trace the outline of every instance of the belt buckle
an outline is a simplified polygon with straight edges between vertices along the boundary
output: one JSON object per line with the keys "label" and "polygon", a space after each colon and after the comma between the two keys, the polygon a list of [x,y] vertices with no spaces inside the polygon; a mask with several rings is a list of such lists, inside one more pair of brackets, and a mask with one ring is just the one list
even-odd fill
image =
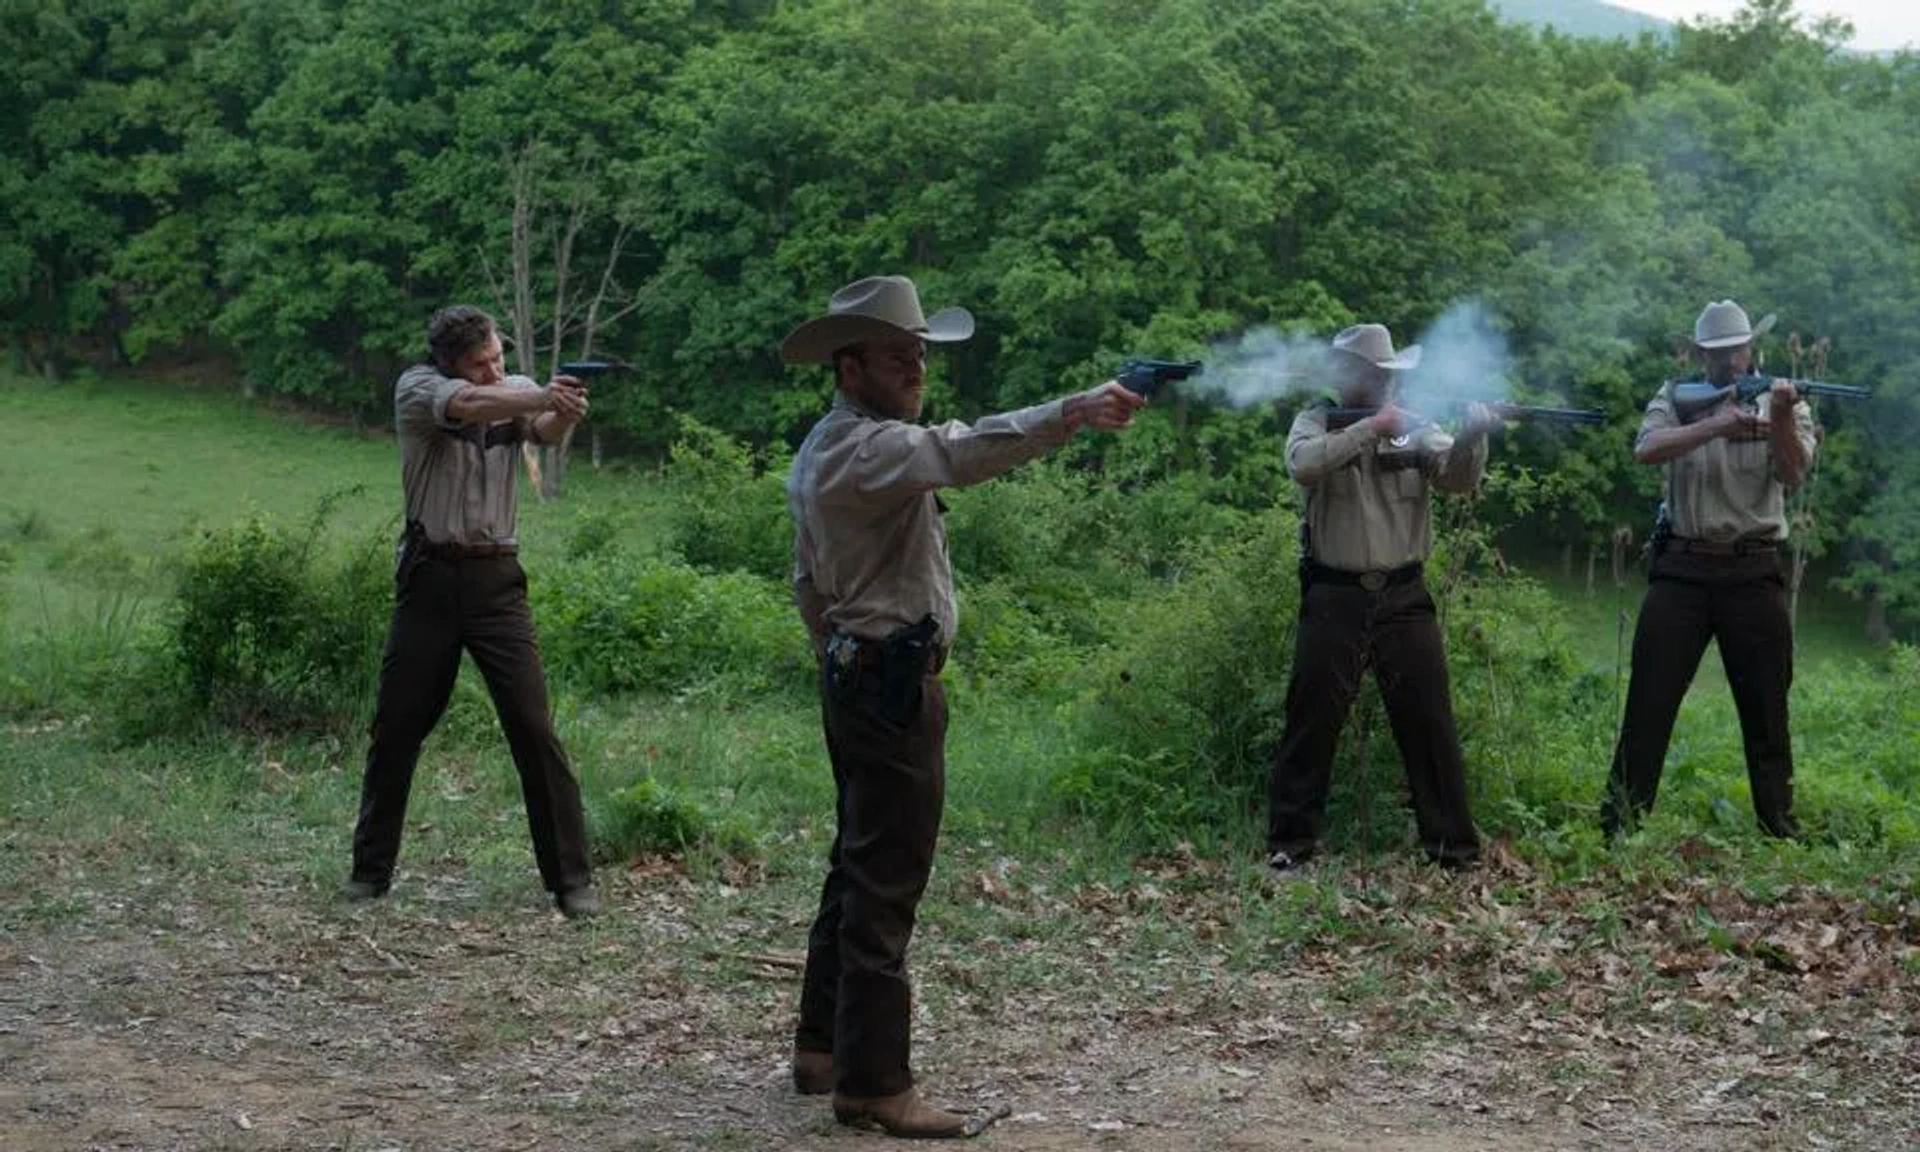
{"label": "belt buckle", "polygon": [[1387,573],[1378,571],[1368,571],[1360,574],[1358,580],[1361,587],[1370,592],[1379,592],[1387,585]]}

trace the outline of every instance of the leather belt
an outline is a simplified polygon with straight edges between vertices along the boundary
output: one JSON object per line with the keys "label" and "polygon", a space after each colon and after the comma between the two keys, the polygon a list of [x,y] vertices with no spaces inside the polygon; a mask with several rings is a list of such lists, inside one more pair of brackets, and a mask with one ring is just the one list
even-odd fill
{"label": "leather belt", "polygon": [[517,543],[505,543],[463,544],[454,542],[442,542],[426,541],[422,546],[424,555],[437,560],[455,561],[515,556],[517,552]]}
{"label": "leather belt", "polygon": [[1699,555],[1729,557],[1776,554],[1779,549],[1780,541],[1760,538],[1747,538],[1729,541],[1716,541],[1672,536],[1664,546],[1671,552]]}
{"label": "leather belt", "polygon": [[[868,640],[850,637],[853,641],[851,658],[854,665],[863,668],[878,670],[884,662],[884,650],[882,641]],[[929,660],[927,669],[928,675],[937,674],[944,668],[947,654],[946,648],[936,648]]]}
{"label": "leather belt", "polygon": [[1354,572],[1327,567],[1316,562],[1308,562],[1308,577],[1311,582],[1360,587],[1372,593],[1414,581],[1422,575],[1423,565],[1417,562],[1389,570]]}

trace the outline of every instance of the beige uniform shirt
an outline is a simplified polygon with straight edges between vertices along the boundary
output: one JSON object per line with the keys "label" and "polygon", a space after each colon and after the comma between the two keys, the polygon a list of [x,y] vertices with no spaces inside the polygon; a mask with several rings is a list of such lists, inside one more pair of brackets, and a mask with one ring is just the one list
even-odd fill
{"label": "beige uniform shirt", "polygon": [[[1785,540],[1788,535],[1785,488],[1778,476],[1770,439],[1737,441],[1719,437],[1665,463],[1664,491],[1671,530],[1678,537],[1723,542],[1745,539]],[[1670,401],[1671,383],[1663,386],[1646,408],[1639,436],[1681,424]],[[1796,432],[1811,461],[1816,450],[1815,425],[1810,407],[1803,399],[1793,406]],[[1765,394],[1758,398],[1758,409],[1764,420],[1771,400]]]}
{"label": "beige uniform shirt", "polygon": [[[456,394],[472,385],[463,379],[446,377],[429,364],[406,369],[395,385],[395,410],[407,520],[421,523],[429,540],[438,543],[478,544],[514,543],[517,508],[517,467],[520,441],[530,435],[528,421],[501,421],[490,426],[464,425],[447,417],[447,405]],[[504,383],[506,387],[539,389],[536,382],[524,376],[508,376]]]}
{"label": "beige uniform shirt", "polygon": [[1471,491],[1482,479],[1488,454],[1487,439],[1479,438],[1468,450],[1456,451],[1453,438],[1435,425],[1423,425],[1389,441],[1381,438],[1363,421],[1332,433],[1326,429],[1328,406],[1316,404],[1300,412],[1291,426],[1286,455],[1290,475],[1306,489],[1305,511],[1313,560],[1327,567],[1350,572],[1385,571],[1424,561],[1432,549],[1430,486],[1461,492]]}
{"label": "beige uniform shirt", "polygon": [[812,430],[794,458],[786,491],[795,526],[795,589],[802,616],[862,639],[878,640],[931,614],[940,623],[940,646],[950,646],[957,626],[957,611],[942,515],[934,490],[984,482],[1066,441],[1062,401],[986,417],[971,426],[956,421],[933,427],[874,417],[842,396]]}

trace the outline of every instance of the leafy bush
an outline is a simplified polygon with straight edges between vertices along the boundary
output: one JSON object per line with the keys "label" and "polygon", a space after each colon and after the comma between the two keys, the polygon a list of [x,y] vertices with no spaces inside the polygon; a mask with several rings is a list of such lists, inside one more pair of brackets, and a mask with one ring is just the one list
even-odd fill
{"label": "leafy bush", "polygon": [[1072,640],[1066,614],[1059,603],[1021,589],[1007,579],[980,582],[962,581],[958,593],[960,620],[958,635],[954,638],[949,676],[962,675],[974,681],[992,680],[995,691],[1030,690],[1060,683],[1085,657]]}
{"label": "leafy bush", "polygon": [[740,442],[689,417],[682,417],[679,437],[673,446],[664,477],[675,497],[669,521],[669,543],[687,563],[699,569],[716,572],[741,571],[780,581],[789,580],[793,562],[792,525],[784,492],[789,459],[779,447],[758,455]]}
{"label": "leafy bush", "polygon": [[[1250,813],[1264,812],[1264,785],[1281,734],[1298,606],[1296,516],[1277,508],[1252,520],[1253,532],[1196,556],[1193,571],[1162,594],[1139,603],[1124,623],[1124,640],[1095,665],[1100,678],[1080,710],[1079,750],[1055,782],[1066,803],[1152,845],[1244,826]],[[1488,574],[1448,584],[1449,557],[1472,542],[1452,538],[1436,554],[1429,581],[1441,603],[1455,708],[1478,819],[1488,832],[1527,831],[1591,818],[1613,719],[1610,683],[1579,666],[1550,594],[1526,578]],[[1327,816],[1327,838],[1350,847],[1386,847],[1401,844],[1411,823],[1402,817],[1404,770],[1371,674],[1358,693],[1340,744]]]}
{"label": "leafy bush", "polygon": [[574,559],[586,559],[606,553],[616,547],[619,538],[620,524],[614,516],[604,511],[594,511],[581,514],[575,518],[568,532],[565,547],[565,555]]}
{"label": "leafy bush", "polygon": [[1159,842],[1239,822],[1256,794],[1281,726],[1293,627],[1298,608],[1296,518],[1290,509],[1276,508],[1256,518],[1247,537],[1219,543],[1161,595],[1139,603],[1128,620],[1124,640],[1092,663],[1097,679],[1079,714],[1081,748],[1056,780],[1056,792],[1070,806],[1147,841]]}
{"label": "leafy bush", "polygon": [[1487,575],[1465,579],[1449,591],[1443,611],[1454,711],[1467,762],[1469,783],[1477,821],[1486,832],[1526,834],[1557,827],[1596,825],[1599,799],[1610,760],[1618,710],[1614,679],[1581,665],[1554,598],[1542,585],[1519,575]]}
{"label": "leafy bush", "polygon": [[670,788],[650,775],[607,795],[596,824],[595,847],[602,859],[624,860],[643,855],[673,855],[707,847],[732,856],[743,856],[752,851],[755,841],[752,828],[735,814],[719,812]]}
{"label": "leafy bush", "polygon": [[742,572],[707,574],[680,563],[637,559],[611,548],[581,560],[565,562],[532,585],[532,597],[549,669],[589,690],[610,693],[642,691],[713,695],[723,698],[812,685],[811,651],[787,591],[776,583]]}
{"label": "leafy bush", "polygon": [[206,533],[191,550],[182,569],[161,664],[174,673],[191,715],[229,726],[303,729],[344,725],[364,717],[370,705],[392,593],[391,549],[384,540],[367,542],[339,559],[316,552],[321,516],[300,534],[278,529],[257,518],[230,529]]}

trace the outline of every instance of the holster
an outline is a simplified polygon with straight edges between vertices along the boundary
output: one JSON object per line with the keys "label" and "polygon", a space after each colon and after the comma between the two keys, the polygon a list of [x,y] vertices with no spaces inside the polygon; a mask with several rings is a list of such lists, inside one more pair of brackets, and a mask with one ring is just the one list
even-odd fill
{"label": "holster", "polygon": [[1311,559],[1311,536],[1309,527],[1303,511],[1298,528],[1298,547],[1297,570],[1300,588],[1299,611],[1301,617],[1305,615],[1307,594],[1310,588],[1313,563]]}
{"label": "holster", "polygon": [[407,520],[396,548],[395,587],[403,590],[409,582],[413,573],[426,557],[428,538],[423,525],[419,521]]}
{"label": "holster", "polygon": [[939,624],[930,614],[917,623],[897,630],[879,642],[865,641],[843,632],[834,632],[827,641],[826,674],[829,691],[840,702],[866,705],[886,723],[904,729],[918,714],[924,692],[924,681],[939,650]]}
{"label": "holster", "polygon": [[1656,560],[1665,552],[1674,535],[1666,502],[1662,501],[1658,508],[1654,525],[1648,537],[1646,547],[1646,556],[1649,562]]}

